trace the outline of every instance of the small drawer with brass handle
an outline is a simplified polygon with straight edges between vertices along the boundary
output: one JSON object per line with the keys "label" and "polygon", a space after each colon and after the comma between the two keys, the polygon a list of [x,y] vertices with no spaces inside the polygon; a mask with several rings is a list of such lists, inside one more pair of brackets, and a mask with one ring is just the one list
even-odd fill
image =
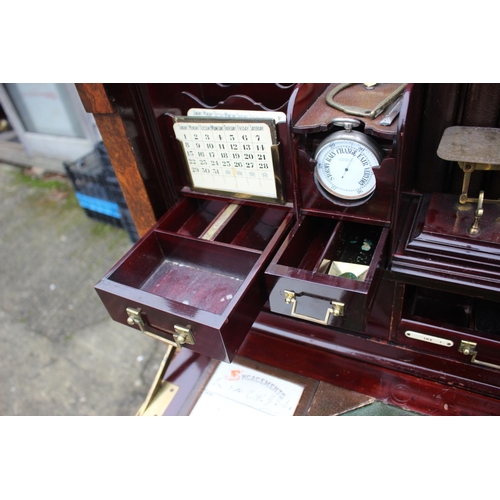
{"label": "small drawer with brass handle", "polygon": [[426,351],[436,355],[483,367],[500,370],[500,339],[496,340],[493,335],[485,333],[480,337],[478,333],[465,328],[449,328],[407,319],[403,319],[400,324],[397,336],[397,343],[412,347],[421,351]]}
{"label": "small drawer with brass handle", "polygon": [[270,311],[297,319],[331,327],[336,327],[361,333],[365,331],[375,296],[381,282],[388,232],[387,228],[354,222],[303,216],[298,221],[272,260],[266,271],[266,281],[269,292]]}

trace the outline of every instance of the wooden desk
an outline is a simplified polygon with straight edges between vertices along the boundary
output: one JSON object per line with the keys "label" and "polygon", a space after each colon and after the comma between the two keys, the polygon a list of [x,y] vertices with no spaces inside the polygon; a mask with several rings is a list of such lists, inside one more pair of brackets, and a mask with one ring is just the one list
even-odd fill
{"label": "wooden desk", "polygon": [[[383,134],[368,126],[363,129],[377,139],[386,156],[377,172],[377,190],[370,201],[355,207],[339,206],[318,190],[313,176],[315,147],[333,130],[328,122],[311,128],[309,117],[321,116],[314,109],[325,111],[322,96],[331,86],[324,84],[281,85],[259,84],[77,84],[85,108],[94,115],[139,233],[144,237],[179,200],[194,196],[186,190],[185,175],[165,117],[185,114],[192,105],[232,109],[247,106],[283,111],[288,122],[279,132],[287,200],[281,210],[288,210],[292,218],[265,254],[262,270],[268,299],[284,292],[277,289],[282,279],[305,285],[298,295],[320,299],[318,290],[324,290],[323,297],[342,303],[352,315],[362,319],[356,326],[328,314],[324,325],[313,320],[319,318],[302,300],[294,304],[283,299],[283,310],[277,311],[273,300],[264,300],[255,318],[236,335],[239,342],[224,340],[226,349],[239,356],[326,383],[337,385],[399,406],[427,414],[446,415],[500,414],[500,323],[494,304],[500,301],[500,286],[491,278],[487,297],[473,283],[492,271],[486,254],[462,277],[454,269],[453,252],[440,247],[440,273],[455,277],[451,282],[432,278],[432,244],[425,241],[417,251],[420,221],[433,225],[426,201],[431,192],[446,196],[461,192],[460,169],[440,159],[435,153],[444,129],[454,124],[497,127],[500,113],[500,85],[424,84],[407,86],[398,124]],[[325,276],[319,270],[335,240],[337,229],[347,224],[369,224],[385,235],[363,301],[356,300],[362,285]],[[471,194],[485,183],[490,197],[499,196],[500,182],[485,173],[470,183]],[[489,366],[477,364],[471,356],[456,349],[462,337],[477,344],[477,359],[489,361]],[[292,236],[307,225],[317,229],[304,236],[308,243],[314,239],[309,253],[297,260],[303,239],[294,241]],[[491,316],[490,327],[475,319],[476,310]],[[423,328],[415,336],[409,326]],[[457,323],[462,312],[468,324]],[[123,310],[116,317],[126,323]],[[334,297],[332,290],[342,290],[342,294]],[[467,236],[461,246],[467,252]]]}

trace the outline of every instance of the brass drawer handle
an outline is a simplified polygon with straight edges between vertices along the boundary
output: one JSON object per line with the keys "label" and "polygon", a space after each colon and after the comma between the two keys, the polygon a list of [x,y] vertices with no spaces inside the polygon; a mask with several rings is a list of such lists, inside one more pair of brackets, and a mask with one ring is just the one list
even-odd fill
{"label": "brass drawer handle", "polygon": [[476,349],[477,343],[461,340],[459,348],[459,352],[467,356],[471,354],[471,363],[477,364],[483,366],[496,369],[500,369],[500,365],[495,364],[482,361],[476,359],[478,353]]}
{"label": "brass drawer handle", "polygon": [[174,329],[175,333],[173,335],[174,339],[173,341],[162,337],[146,330],[146,325],[141,313],[141,308],[125,308],[128,316],[127,323],[132,326],[137,325],[142,333],[161,341],[169,345],[180,348],[184,344],[194,345],[194,340],[193,333],[190,326],[185,327],[180,325],[174,325]]}
{"label": "brass drawer handle", "polygon": [[297,300],[295,292],[291,291],[284,290],[284,297],[287,304],[292,304],[291,316],[302,319],[325,325],[329,323],[330,316],[339,317],[344,315],[344,303],[333,301],[330,302],[331,307],[327,308],[326,314],[324,319],[320,319],[298,313],[296,312],[297,304]]}

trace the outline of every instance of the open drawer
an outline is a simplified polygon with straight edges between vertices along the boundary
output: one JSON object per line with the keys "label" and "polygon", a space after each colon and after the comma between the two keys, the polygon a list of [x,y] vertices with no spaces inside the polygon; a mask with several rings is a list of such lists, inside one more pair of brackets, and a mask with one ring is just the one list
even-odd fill
{"label": "open drawer", "polygon": [[293,215],[287,207],[233,203],[225,201],[184,198],[163,217],[108,273],[96,286],[96,290],[112,318],[116,321],[134,327],[151,336],[170,341],[207,356],[227,362],[231,361],[267,298],[263,270],[293,222]]}
{"label": "open drawer", "polygon": [[361,332],[365,330],[366,323],[383,269],[388,229],[384,227],[320,217],[302,216],[285,240],[266,271],[266,281],[270,295],[269,300],[271,311],[314,323]]}

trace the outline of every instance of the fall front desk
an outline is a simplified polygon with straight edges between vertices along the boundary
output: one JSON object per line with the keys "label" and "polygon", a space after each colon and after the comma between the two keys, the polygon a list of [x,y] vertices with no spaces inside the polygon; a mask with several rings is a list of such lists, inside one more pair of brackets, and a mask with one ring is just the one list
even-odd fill
{"label": "fall front desk", "polygon": [[[164,414],[181,414],[208,382],[216,363],[252,362],[313,380],[331,384],[405,408],[431,415],[500,414],[500,281],[499,277],[500,207],[494,200],[500,185],[496,175],[500,89],[486,85],[335,84],[77,84],[85,108],[94,114],[141,238],[95,287],[112,319],[166,343],[167,353],[141,414],[160,393],[171,392]],[[492,108],[491,92],[499,96],[494,126],[483,121]]]}

